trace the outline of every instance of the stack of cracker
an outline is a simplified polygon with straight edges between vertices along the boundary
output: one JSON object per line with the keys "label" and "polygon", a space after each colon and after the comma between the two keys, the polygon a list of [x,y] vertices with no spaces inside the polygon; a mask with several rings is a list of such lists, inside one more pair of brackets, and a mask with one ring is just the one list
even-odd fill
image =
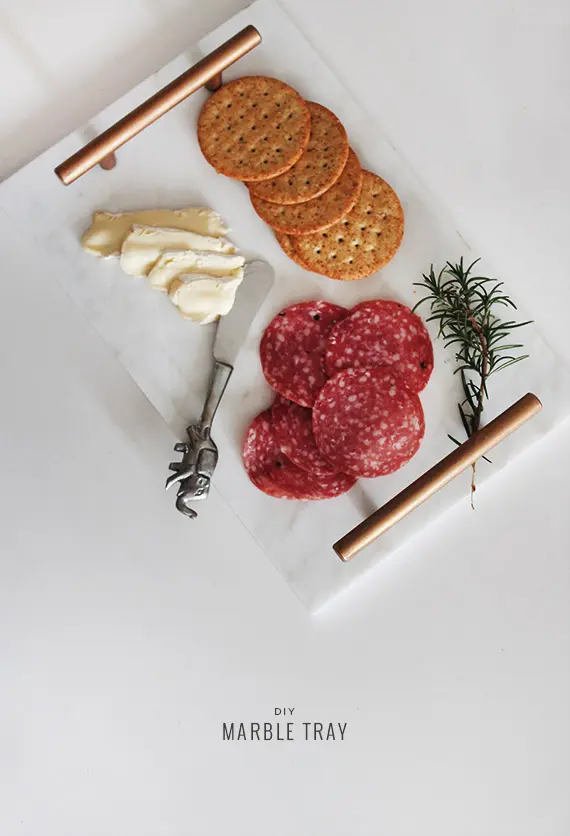
{"label": "stack of cracker", "polygon": [[304,268],[331,278],[349,281],[370,276],[388,263],[400,245],[404,224],[403,211],[396,193],[382,178],[361,168],[357,155],[350,147],[345,129],[336,116],[322,105],[306,101],[290,86],[279,80],[261,76],[250,76],[231,81],[213,94],[203,107],[198,121],[198,140],[204,156],[218,172],[246,183],[255,212],[275,231],[278,242],[287,255]]}

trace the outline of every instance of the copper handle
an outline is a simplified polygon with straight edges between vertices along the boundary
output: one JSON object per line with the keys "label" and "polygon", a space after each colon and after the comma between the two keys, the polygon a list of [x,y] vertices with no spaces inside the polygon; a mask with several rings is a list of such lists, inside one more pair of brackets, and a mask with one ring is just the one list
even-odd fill
{"label": "copper handle", "polygon": [[356,554],[431,496],[523,424],[541,410],[542,404],[534,394],[528,393],[487,425],[363,521],[334,544],[333,548],[340,559],[346,562],[353,558]]}
{"label": "copper handle", "polygon": [[261,42],[261,36],[255,27],[249,25],[242,30],[163,88],[58,166],[54,171],[64,184],[68,185],[106,158],[111,157],[115,151],[163,115],[205,84],[210,89],[217,89],[221,84],[221,72],[231,65]]}

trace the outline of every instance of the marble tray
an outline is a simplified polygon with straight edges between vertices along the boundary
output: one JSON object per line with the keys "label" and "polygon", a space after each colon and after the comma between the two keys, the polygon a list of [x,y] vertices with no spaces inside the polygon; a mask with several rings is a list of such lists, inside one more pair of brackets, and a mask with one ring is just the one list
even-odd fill
{"label": "marble tray", "polygon": [[[127,280],[114,260],[100,262],[82,253],[78,241],[94,209],[120,209],[207,204],[219,211],[232,227],[231,237],[248,257],[263,257],[273,265],[279,280],[251,327],[215,425],[214,436],[220,449],[220,463],[214,484],[302,601],[315,611],[459,500],[468,501],[469,477],[457,479],[346,566],[333,554],[331,543],[451,450],[447,432],[462,438],[457,413],[458,384],[439,342],[435,339],[436,369],[422,398],[428,427],[423,447],[410,464],[389,478],[362,481],[347,495],[325,503],[299,503],[274,500],[258,492],[246,478],[239,454],[245,429],[252,417],[272,400],[257,359],[260,330],[283,305],[302,299],[325,298],[348,306],[375,295],[394,298],[411,305],[417,297],[412,285],[430,265],[470,254],[470,247],[373,123],[352,98],[274,0],[258,0],[93,119],[90,127],[101,131],[248,23],[258,27],[264,42],[227,72],[228,77],[251,73],[273,74],[293,84],[306,98],[319,101],[338,113],[363,164],[391,182],[402,200],[406,218],[405,240],[395,259],[380,274],[360,282],[343,284],[305,272],[284,256],[270,232],[251,209],[244,186],[215,174],[204,160],[197,145],[194,127],[206,91],[200,91],[118,151],[118,167],[109,173],[97,168],[66,189],[53,175],[53,168],[87,140],[85,129],[76,131],[0,186],[0,237],[33,232],[38,266],[47,280],[59,281],[85,317],[105,341],[177,436],[198,414],[208,378],[209,334],[183,321],[167,299],[151,290],[144,280]],[[564,418],[570,410],[570,370],[550,348],[534,325],[523,334],[531,359],[502,373],[500,387],[493,387],[489,419],[530,390],[543,400],[544,411],[494,451],[492,466],[482,463],[478,471],[480,485]]]}

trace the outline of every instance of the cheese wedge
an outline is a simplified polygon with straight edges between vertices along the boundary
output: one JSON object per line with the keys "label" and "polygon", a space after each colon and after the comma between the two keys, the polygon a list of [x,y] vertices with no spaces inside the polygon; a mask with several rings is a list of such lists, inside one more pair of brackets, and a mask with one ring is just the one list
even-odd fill
{"label": "cheese wedge", "polygon": [[186,274],[174,279],[169,290],[169,296],[184,317],[203,325],[213,322],[230,311],[234,303],[236,292],[241,282],[241,278],[216,278],[203,274]]}
{"label": "cheese wedge", "polygon": [[218,214],[207,207],[190,207],[176,210],[162,209],[148,209],[114,214],[106,211],[95,211],[92,217],[92,224],[82,237],[82,246],[85,251],[99,257],[118,256],[125,238],[135,225],[142,225],[173,229],[180,229],[206,236],[218,237],[226,235],[228,230]]}
{"label": "cheese wedge", "polygon": [[162,254],[168,252],[187,249],[232,254],[236,252],[235,246],[226,238],[205,236],[188,231],[135,225],[130,233],[126,236],[121,249],[120,264],[125,273],[134,276],[148,275]]}
{"label": "cheese wedge", "polygon": [[243,266],[246,260],[240,255],[187,250],[185,251],[165,252],[159,258],[148,274],[148,279],[152,287],[167,292],[173,280],[183,273],[202,273],[217,277],[227,277],[243,278]]}

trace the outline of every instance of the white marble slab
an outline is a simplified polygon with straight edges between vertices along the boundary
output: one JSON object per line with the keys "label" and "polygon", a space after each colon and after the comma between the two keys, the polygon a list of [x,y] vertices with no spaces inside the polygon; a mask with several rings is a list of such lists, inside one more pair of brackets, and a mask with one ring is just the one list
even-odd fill
{"label": "white marble slab", "polygon": [[[77,241],[94,208],[121,209],[202,203],[214,206],[231,224],[233,239],[247,256],[261,256],[272,263],[279,277],[274,290],[252,325],[214,429],[221,455],[215,485],[302,601],[312,610],[317,609],[459,500],[468,501],[469,478],[458,479],[348,565],[340,563],[330,548],[333,541],[449,451],[447,433],[462,434],[456,416],[457,384],[440,344],[436,342],[436,371],[422,398],[427,420],[426,439],[417,457],[401,472],[380,480],[364,480],[349,494],[331,502],[307,504],[282,502],[264,496],[250,485],[241,466],[240,448],[247,422],[272,399],[258,364],[258,341],[263,326],[282,305],[301,299],[322,297],[348,305],[365,298],[386,295],[412,305],[416,297],[412,285],[431,264],[470,254],[467,243],[368,118],[273,0],[259,0],[92,120],[96,130],[106,127],[246,24],[254,23],[263,35],[263,44],[231,70],[227,76],[256,72],[280,76],[306,96],[332,108],[340,116],[363,163],[385,177],[399,193],[407,216],[404,244],[391,264],[374,278],[346,285],[304,272],[282,254],[271,234],[252,211],[243,186],[215,174],[199,153],[193,126],[206,93],[201,91],[119,151],[119,164],[113,172],[93,171],[69,188],[62,188],[51,169],[84,142],[84,132],[77,131],[0,186],[1,236],[13,236],[14,224],[24,246],[32,240],[38,264],[48,280],[58,279],[91,326],[95,328],[174,432],[180,435],[186,423],[197,415],[208,377],[208,334],[183,322],[165,297],[152,292],[143,280],[126,280],[115,261],[99,262],[82,253]],[[545,403],[543,413],[496,449],[492,464],[479,467],[479,485],[565,417],[570,409],[570,372],[562,359],[556,356],[534,326],[523,335],[532,359],[505,372],[492,391],[491,418],[527,391],[535,391]]]}

